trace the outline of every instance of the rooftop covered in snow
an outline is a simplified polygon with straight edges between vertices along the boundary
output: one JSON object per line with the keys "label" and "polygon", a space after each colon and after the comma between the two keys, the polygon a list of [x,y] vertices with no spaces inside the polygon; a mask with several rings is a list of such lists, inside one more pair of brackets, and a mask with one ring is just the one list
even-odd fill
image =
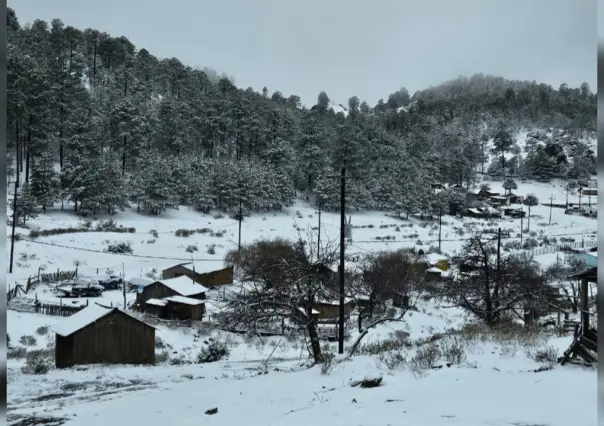
{"label": "rooftop covered in snow", "polygon": [[182,296],[190,296],[199,294],[207,292],[209,290],[207,288],[195,282],[190,278],[186,276],[179,276],[181,277],[160,280],[156,281],[164,285],[177,293]]}
{"label": "rooftop covered in snow", "polygon": [[85,308],[73,315],[64,319],[52,327],[52,331],[61,336],[65,337],[69,336],[108,315],[115,311],[119,311],[140,322],[140,320],[117,308],[105,308],[95,304],[93,304]]}

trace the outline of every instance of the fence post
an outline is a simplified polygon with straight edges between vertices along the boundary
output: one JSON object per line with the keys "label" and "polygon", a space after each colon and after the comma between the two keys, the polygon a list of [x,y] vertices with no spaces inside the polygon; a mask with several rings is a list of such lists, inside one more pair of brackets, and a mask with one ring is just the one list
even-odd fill
{"label": "fence post", "polygon": [[87,307],[89,303],[89,299],[86,299],[86,305]]}

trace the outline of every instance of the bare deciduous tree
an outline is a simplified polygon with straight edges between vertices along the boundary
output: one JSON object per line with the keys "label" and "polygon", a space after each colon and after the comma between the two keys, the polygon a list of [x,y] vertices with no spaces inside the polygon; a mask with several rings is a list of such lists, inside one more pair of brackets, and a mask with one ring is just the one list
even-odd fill
{"label": "bare deciduous tree", "polygon": [[418,264],[418,256],[409,250],[398,250],[396,251],[383,251],[369,254],[363,259],[357,279],[353,283],[354,297],[364,300],[363,307],[359,308],[358,319],[358,326],[359,332],[363,332],[363,320],[371,321],[375,316],[384,315],[387,301],[392,299],[402,301],[410,297],[410,291],[420,279],[423,272]]}
{"label": "bare deciduous tree", "polygon": [[570,276],[582,271],[585,269],[585,262],[576,260],[572,260],[570,264],[566,264],[558,262],[552,265],[547,269],[546,273],[557,285],[561,292],[562,299],[565,303],[571,309],[574,314],[578,313],[579,306],[580,288],[580,282],[569,278]]}
{"label": "bare deciduous tree", "polygon": [[531,257],[515,256],[509,256],[497,258],[496,239],[491,235],[479,233],[470,238],[464,246],[460,255],[453,258],[453,263],[461,271],[448,286],[445,297],[452,301],[454,305],[462,307],[490,326],[496,325],[504,312],[516,313],[515,308],[535,307],[544,305],[547,292],[546,276],[540,273],[538,266]]}
{"label": "bare deciduous tree", "polygon": [[227,302],[224,319],[227,326],[241,326],[251,329],[260,325],[277,322],[282,323],[286,321],[296,327],[305,327],[310,339],[311,352],[315,362],[322,362],[322,357],[316,322],[311,315],[315,300],[323,295],[323,275],[325,267],[334,264],[338,255],[337,248],[327,240],[320,246],[320,256],[317,255],[317,245],[310,232],[307,238],[292,242],[283,239],[259,240],[227,255],[226,262],[235,266],[237,277],[245,290],[244,297],[231,298]]}
{"label": "bare deciduous tree", "polygon": [[[425,288],[425,269],[419,261],[419,256],[411,252],[402,250],[391,252],[382,252],[371,254],[366,257],[362,267],[362,278],[356,282],[354,289],[357,295],[365,296],[367,303],[365,307],[359,310],[358,324],[360,333],[351,346],[348,356],[354,355],[363,338],[367,335],[370,330],[381,324],[389,322],[402,322],[409,309],[415,305],[418,298],[422,295]],[[388,312],[385,305],[386,300],[401,301],[408,299],[403,303],[395,303],[399,306],[393,312]],[[363,327],[363,320],[368,320],[367,324]]]}

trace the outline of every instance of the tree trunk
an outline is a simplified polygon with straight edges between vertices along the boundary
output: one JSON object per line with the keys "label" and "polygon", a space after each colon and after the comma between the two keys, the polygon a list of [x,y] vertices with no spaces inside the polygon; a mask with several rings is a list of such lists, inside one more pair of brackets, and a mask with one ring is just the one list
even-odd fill
{"label": "tree trunk", "polygon": [[29,121],[27,135],[26,153],[26,157],[25,172],[26,172],[25,181],[27,183],[29,182],[30,166],[30,155],[31,133],[31,128],[33,121],[33,117],[30,113],[29,117]]}
{"label": "tree trunk", "polygon": [[315,363],[320,363],[322,360],[322,356],[320,342],[318,334],[316,322],[312,319],[308,322],[307,329],[311,343],[311,346]]}

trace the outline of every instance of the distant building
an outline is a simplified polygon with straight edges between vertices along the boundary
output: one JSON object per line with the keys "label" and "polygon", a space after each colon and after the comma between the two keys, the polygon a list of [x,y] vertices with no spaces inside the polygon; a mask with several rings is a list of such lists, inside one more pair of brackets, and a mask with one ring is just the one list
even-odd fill
{"label": "distant building", "polygon": [[76,365],[97,364],[155,364],[155,328],[117,308],[109,309],[94,305],[90,306],[63,320],[52,328],[56,334],[55,355],[56,368],[68,368]]}
{"label": "distant building", "polygon": [[597,267],[597,251],[592,251],[594,252],[586,252],[576,253],[570,256],[571,260],[584,262],[587,268]]}
{"label": "distant building", "polygon": [[232,284],[233,280],[234,270],[233,266],[224,267],[216,263],[200,262],[200,264],[184,263],[173,266],[162,271],[162,279],[170,279],[182,276],[186,276],[197,283],[211,289],[217,286]]}

